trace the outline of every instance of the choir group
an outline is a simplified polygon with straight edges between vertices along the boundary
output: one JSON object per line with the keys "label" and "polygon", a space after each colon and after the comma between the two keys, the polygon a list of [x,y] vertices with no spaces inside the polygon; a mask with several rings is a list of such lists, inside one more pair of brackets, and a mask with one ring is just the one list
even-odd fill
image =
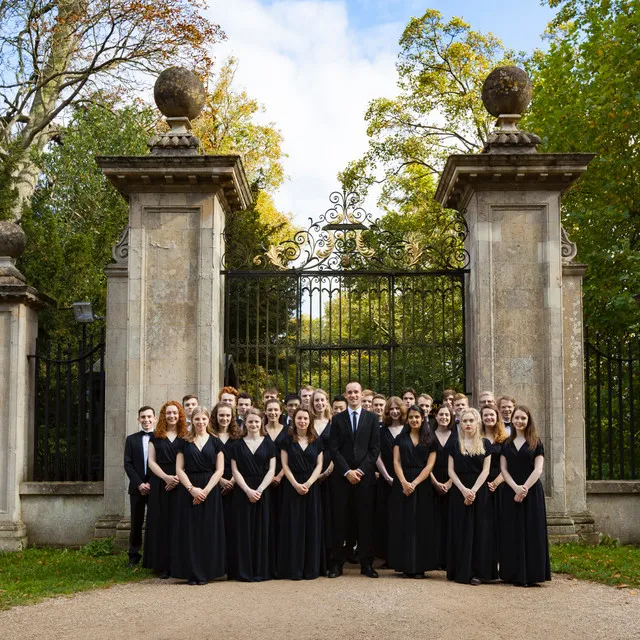
{"label": "choir group", "polygon": [[[491,391],[480,394],[479,409],[470,408],[467,397],[450,389],[444,390],[440,405],[434,409],[431,396],[408,389],[400,396],[384,397],[350,381],[343,395],[330,400],[325,391],[307,386],[284,399],[284,412],[276,389],[264,390],[261,409],[254,406],[250,395],[225,386],[210,413],[193,395],[165,402],[157,417],[152,406],[141,407],[137,416],[141,430],[126,439],[124,466],[130,480],[131,522],[129,565],[141,562],[162,578],[175,577],[198,585],[223,576],[240,581],[340,577],[345,562],[359,563],[363,575],[377,579],[374,558],[383,561],[379,567],[409,578],[422,578],[428,570],[446,570],[448,580],[475,585],[496,580],[526,586],[551,579],[544,496],[541,479],[545,454],[530,411],[506,395],[496,401]],[[146,508],[146,528],[142,544]]]}

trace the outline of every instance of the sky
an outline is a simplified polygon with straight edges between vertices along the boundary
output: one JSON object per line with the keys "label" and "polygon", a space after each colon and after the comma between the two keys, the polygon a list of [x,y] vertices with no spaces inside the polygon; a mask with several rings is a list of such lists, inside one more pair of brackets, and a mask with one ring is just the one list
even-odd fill
{"label": "sky", "polygon": [[[365,114],[368,103],[376,97],[397,95],[395,62],[399,51],[398,41],[411,16],[421,16],[428,7],[440,10],[445,21],[454,16],[463,17],[477,31],[495,33],[508,48],[527,51],[543,46],[541,35],[554,12],[536,0],[457,0],[421,2],[414,0],[209,0],[209,18],[221,25],[228,39],[215,47],[214,54],[219,62],[232,55],[238,59],[239,67],[235,77],[236,89],[242,89],[265,106],[264,122],[274,122],[284,137],[286,182],[275,195],[275,203],[281,211],[293,213],[297,224],[303,224],[309,218],[315,219],[329,207],[328,195],[339,187],[337,175],[349,161],[359,158],[367,149]],[[374,197],[367,199],[366,208],[375,213]]]}

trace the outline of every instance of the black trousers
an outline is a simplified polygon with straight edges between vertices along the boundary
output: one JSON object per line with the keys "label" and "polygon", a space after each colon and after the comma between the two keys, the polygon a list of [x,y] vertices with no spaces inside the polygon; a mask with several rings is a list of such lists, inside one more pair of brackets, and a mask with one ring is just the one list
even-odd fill
{"label": "black trousers", "polygon": [[131,520],[129,543],[129,559],[140,559],[140,550],[142,546],[142,535],[145,512],[149,496],[140,494],[137,490],[136,494],[130,494]]}
{"label": "black trousers", "polygon": [[373,482],[366,481],[352,486],[345,477],[336,477],[331,477],[333,516],[332,564],[341,568],[345,561],[345,540],[357,530],[358,552],[358,557],[361,567],[368,567],[372,565],[373,559],[373,530],[375,487]]}

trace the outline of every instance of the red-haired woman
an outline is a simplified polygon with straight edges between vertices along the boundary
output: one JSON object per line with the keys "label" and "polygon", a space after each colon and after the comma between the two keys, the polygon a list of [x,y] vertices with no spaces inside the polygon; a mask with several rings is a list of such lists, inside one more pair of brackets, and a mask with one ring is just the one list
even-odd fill
{"label": "red-haired woman", "polygon": [[165,403],[161,408],[157,425],[149,443],[148,456],[148,466],[152,473],[151,480],[151,491],[149,495],[143,561],[143,566],[154,570],[161,579],[169,578],[173,541],[173,534],[177,491],[175,490],[180,481],[176,473],[176,458],[180,445],[180,440],[186,436],[187,432],[186,416],[183,407],[179,402],[171,400]]}
{"label": "red-haired woman", "polygon": [[320,492],[317,480],[322,470],[323,458],[322,443],[311,423],[311,417],[308,409],[299,406],[294,415],[293,422],[281,451],[282,466],[285,472],[286,479],[283,485],[278,557],[278,577],[296,580],[318,578],[324,563],[324,549],[322,537],[322,509]]}
{"label": "red-haired woman", "polygon": [[235,540],[234,572],[229,574],[229,578],[252,582],[273,579],[275,572],[275,553],[273,535],[273,528],[271,524],[270,486],[275,474],[276,460],[276,447],[267,435],[263,421],[263,414],[258,408],[250,407],[245,413],[242,428],[242,437],[231,444],[230,451],[232,470],[237,486],[233,493],[232,499]]}
{"label": "red-haired woman", "polygon": [[388,553],[389,506],[389,499],[396,476],[393,460],[393,449],[397,438],[403,430],[406,422],[407,409],[405,404],[398,396],[392,396],[386,402],[383,413],[382,425],[380,429],[380,454],[376,463],[379,476],[377,480],[374,537],[374,550],[375,556],[385,561],[384,569],[387,565]]}
{"label": "red-haired woman", "polygon": [[241,437],[241,430],[236,422],[233,407],[228,403],[220,401],[213,408],[211,416],[211,429],[213,433],[221,442],[224,455],[224,472],[219,484],[221,491],[224,515],[226,538],[228,574],[233,573],[234,550],[234,542],[235,538],[233,524],[232,494],[235,486],[235,481],[232,474],[231,465],[231,459],[229,455],[230,446],[233,441]]}
{"label": "red-haired woman", "polygon": [[218,483],[224,472],[224,456],[221,442],[211,431],[209,411],[197,406],[192,413],[192,429],[184,439],[176,460],[176,470],[182,486],[179,490],[178,497],[176,525],[174,535],[180,535],[180,545],[174,545],[171,568],[171,576],[188,579],[189,584],[206,584],[209,580],[224,576],[226,567],[226,552],[223,508]]}
{"label": "red-haired woman", "polygon": [[501,466],[506,485],[504,489],[501,517],[500,540],[500,578],[506,582],[527,586],[546,581],[551,579],[544,492],[540,480],[544,465],[544,448],[536,430],[534,421],[529,409],[522,405],[515,408],[512,415],[512,431],[502,449]]}

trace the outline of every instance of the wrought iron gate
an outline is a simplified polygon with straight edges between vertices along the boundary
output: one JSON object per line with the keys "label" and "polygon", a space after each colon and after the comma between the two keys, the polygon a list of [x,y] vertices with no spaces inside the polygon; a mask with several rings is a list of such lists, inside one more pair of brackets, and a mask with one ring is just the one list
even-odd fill
{"label": "wrought iron gate", "polygon": [[358,195],[333,193],[330,198],[334,206],[291,239],[270,248],[238,268],[226,268],[225,347],[227,356],[232,358],[241,387],[257,396],[265,386],[276,386],[283,393],[296,390],[305,383],[322,388],[332,394],[341,393],[348,379],[359,379],[363,386],[389,395],[409,386],[435,394],[448,386],[465,389],[464,291],[467,260],[464,244],[466,228],[462,217],[444,217],[430,239],[414,234],[399,234],[382,228],[359,205]]}

